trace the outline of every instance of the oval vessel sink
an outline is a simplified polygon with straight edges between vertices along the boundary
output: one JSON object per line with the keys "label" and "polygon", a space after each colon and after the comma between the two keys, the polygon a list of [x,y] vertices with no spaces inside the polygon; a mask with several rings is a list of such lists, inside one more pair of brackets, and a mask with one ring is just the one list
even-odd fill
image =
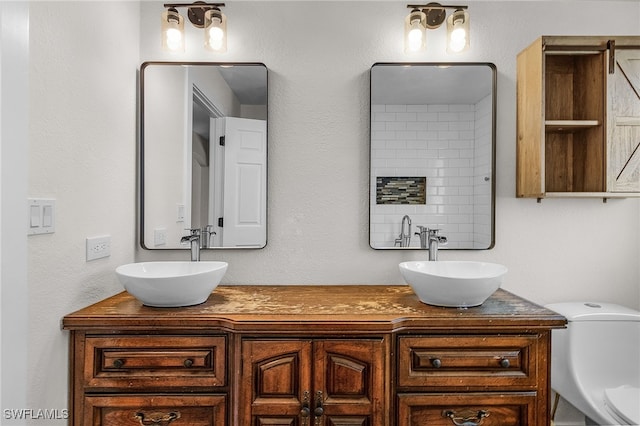
{"label": "oval vessel sink", "polygon": [[399,264],[400,271],[404,279],[411,287],[421,301],[431,305],[450,307],[471,307],[480,305],[499,288],[502,282],[502,277],[507,273],[507,268],[499,264],[469,261],[410,261]]}
{"label": "oval vessel sink", "polygon": [[125,289],[145,305],[156,307],[176,307],[196,305],[204,302],[220,282],[226,271],[228,264],[224,262],[214,261],[192,262],[172,261],[145,262],[126,264],[116,268],[116,275]]}

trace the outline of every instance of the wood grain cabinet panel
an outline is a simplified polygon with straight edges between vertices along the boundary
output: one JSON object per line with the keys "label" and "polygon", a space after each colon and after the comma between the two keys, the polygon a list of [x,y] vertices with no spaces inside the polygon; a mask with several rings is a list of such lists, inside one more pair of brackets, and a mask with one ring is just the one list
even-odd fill
{"label": "wood grain cabinet panel", "polygon": [[226,395],[203,395],[195,396],[173,395],[110,395],[108,396],[89,396],[85,398],[82,426],[193,426],[226,426]]}
{"label": "wood grain cabinet panel", "polygon": [[481,425],[486,426],[518,426],[539,424],[536,415],[536,392],[524,393],[495,394],[487,393],[453,394],[422,395],[418,394],[401,394],[398,398],[399,426],[452,426],[456,425],[473,426]]}
{"label": "wood grain cabinet panel", "polygon": [[385,414],[386,398],[384,375],[386,370],[385,363],[388,357],[384,338],[337,340],[329,339],[299,340],[242,340],[242,358],[241,409],[244,413],[244,424],[274,424],[353,425],[385,425]]}
{"label": "wood grain cabinet panel", "polygon": [[85,343],[83,376],[85,388],[94,390],[118,388],[145,391],[163,389],[185,388],[194,389],[198,388],[209,389],[226,385],[226,337],[222,336],[128,335],[116,336],[100,335],[87,337]]}
{"label": "wood grain cabinet panel", "polygon": [[454,335],[452,336],[435,336],[399,337],[399,371],[398,386],[403,387],[428,387],[432,389],[461,387],[471,389],[512,388],[519,389],[536,388],[538,378],[538,354],[539,335],[494,336],[488,335],[466,336]]}
{"label": "wood grain cabinet panel", "polygon": [[607,157],[607,176],[608,190],[616,192],[640,192],[640,45],[637,49],[623,50],[617,50],[615,57],[615,72],[609,75],[607,89],[610,94],[607,106],[607,138],[608,142]]}

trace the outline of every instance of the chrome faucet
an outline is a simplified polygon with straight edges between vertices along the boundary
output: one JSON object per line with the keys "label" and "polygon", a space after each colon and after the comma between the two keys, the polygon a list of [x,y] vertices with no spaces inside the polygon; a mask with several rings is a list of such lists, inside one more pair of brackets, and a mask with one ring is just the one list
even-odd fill
{"label": "chrome faucet", "polygon": [[209,248],[212,246],[212,242],[213,236],[217,234],[216,233],[213,229],[213,225],[208,225],[202,229],[201,234],[201,248]]}
{"label": "chrome faucet", "polygon": [[411,231],[411,220],[409,216],[405,215],[402,220],[401,227],[401,232],[399,236],[395,241],[394,246],[405,247],[410,247]]}
{"label": "chrome faucet", "polygon": [[426,250],[428,249],[428,240],[429,228],[425,226],[418,225],[419,232],[417,232],[414,234],[420,237],[420,248]]}
{"label": "chrome faucet", "polygon": [[181,244],[190,243],[191,247],[191,261],[200,261],[200,243],[201,229],[188,229],[190,232],[190,234],[181,238]]}
{"label": "chrome faucet", "polygon": [[439,235],[440,229],[428,229],[428,248],[429,252],[428,259],[430,261],[437,261],[438,249],[439,244],[447,244],[447,237]]}

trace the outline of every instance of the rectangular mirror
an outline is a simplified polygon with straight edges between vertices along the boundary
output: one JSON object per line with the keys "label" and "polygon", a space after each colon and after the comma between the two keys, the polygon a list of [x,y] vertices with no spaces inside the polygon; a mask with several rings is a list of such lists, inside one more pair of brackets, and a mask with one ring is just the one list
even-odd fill
{"label": "rectangular mirror", "polygon": [[189,249],[188,245],[181,244],[181,237],[189,233],[188,229],[201,229],[201,248],[261,248],[266,245],[267,227],[267,69],[264,64],[248,63],[223,64],[217,63],[184,63],[146,62],[141,65],[140,78],[141,95],[140,182],[140,235],[142,247],[146,249]]}
{"label": "rectangular mirror", "polygon": [[421,249],[419,226],[439,230],[448,240],[440,249],[488,249],[494,246],[496,81],[496,67],[489,63],[376,63],[371,69],[370,187],[370,246],[375,249]]}

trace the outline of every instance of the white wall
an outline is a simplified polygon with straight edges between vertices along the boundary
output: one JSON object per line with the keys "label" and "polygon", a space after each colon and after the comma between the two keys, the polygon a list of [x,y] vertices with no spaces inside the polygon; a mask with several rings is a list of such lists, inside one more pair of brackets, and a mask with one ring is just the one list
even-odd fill
{"label": "white wall", "polygon": [[[28,244],[28,306],[20,307],[29,314],[28,351],[23,356],[29,365],[28,374],[23,378],[28,387],[26,406],[8,408],[61,409],[67,408],[68,352],[68,332],[60,330],[61,317],[68,313],[121,290],[113,272],[117,265],[133,261],[135,239],[136,78],[136,70],[139,65],[139,7],[137,3],[124,2],[52,2],[32,3],[30,8],[29,81],[29,131],[28,197],[56,198],[56,227],[55,234],[24,237]],[[89,262],[85,261],[85,238],[106,234],[111,235],[111,257]],[[10,424],[43,424],[42,420],[23,421]],[[68,423],[61,419],[46,421],[48,425]]]}
{"label": "white wall", "polygon": [[[23,300],[16,308],[29,312],[28,350],[22,354],[29,364],[27,402],[33,408],[67,407],[67,333],[59,329],[61,316],[122,289],[112,273],[117,264],[146,259],[188,259],[188,252],[143,251],[135,246],[136,70],[144,60],[194,60],[264,62],[269,68],[269,240],[265,250],[206,252],[202,258],[228,260],[231,266],[223,282],[237,284],[260,283],[402,283],[397,267],[399,261],[426,258],[423,252],[373,251],[368,245],[369,69],[374,62],[408,60],[402,53],[402,20],[407,12],[404,2],[229,2],[224,10],[229,18],[229,53],[216,55],[204,52],[200,46],[201,35],[194,32],[184,55],[170,57],[159,50],[159,17],[163,2],[111,2],[41,3],[30,9],[29,197],[49,196],[57,199],[56,234],[28,238],[28,306]],[[498,70],[497,233],[493,251],[440,253],[442,259],[480,259],[504,263],[511,269],[504,287],[540,303],[576,299],[612,301],[639,308],[640,201],[636,200],[546,200],[539,204],[533,199],[515,199],[515,55],[541,34],[638,34],[640,5],[634,1],[589,2],[555,2],[537,1],[470,2],[472,49],[454,60],[494,62]],[[102,234],[112,235],[112,257],[85,263],[85,237]],[[430,48],[424,61],[450,61],[444,50],[444,31],[430,31]],[[25,286],[24,281],[3,282],[2,286]]]}
{"label": "white wall", "polygon": [[[159,59],[264,62],[269,68],[269,228],[267,248],[259,251],[240,252],[222,251],[203,253],[203,258],[230,261],[230,266],[223,282],[236,284],[259,283],[402,283],[396,264],[404,260],[426,258],[423,252],[373,251],[368,245],[369,69],[376,62],[418,60],[402,54],[402,21],[407,9],[399,2],[232,2],[224,8],[229,20],[229,45],[227,54],[212,54],[201,49],[200,33],[188,28],[187,52],[177,57],[161,52],[157,18],[163,7],[158,3],[144,2],[142,7],[141,60]],[[515,199],[515,65],[517,53],[542,34],[633,34],[638,32],[639,3],[626,1],[610,2],[605,9],[597,2],[553,2],[554,13],[549,13],[550,2],[473,1],[469,10],[472,17],[471,50],[453,58],[444,52],[445,30],[429,31],[429,50],[421,59],[425,61],[466,61],[494,62],[498,71],[496,248],[488,251],[442,251],[441,259],[474,259],[501,262],[510,268],[504,287],[540,303],[576,299],[612,301],[640,307],[640,274],[636,266],[640,253],[637,218],[640,213],[639,200],[553,200]],[[162,253],[137,250],[137,259],[187,259],[187,252]]]}

